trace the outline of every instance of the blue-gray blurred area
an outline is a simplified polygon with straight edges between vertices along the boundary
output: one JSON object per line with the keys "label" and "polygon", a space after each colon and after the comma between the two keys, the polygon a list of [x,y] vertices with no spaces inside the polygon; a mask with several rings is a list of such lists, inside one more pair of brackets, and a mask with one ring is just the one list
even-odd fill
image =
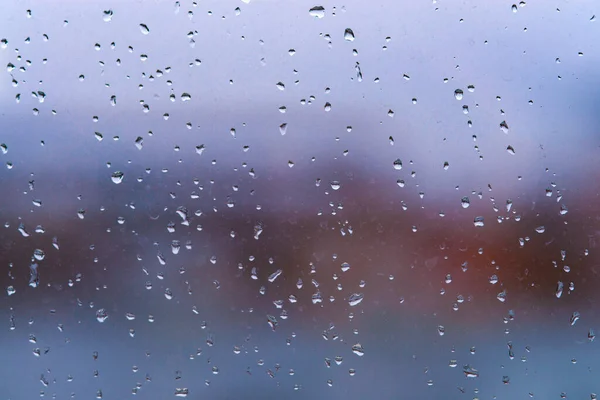
{"label": "blue-gray blurred area", "polygon": [[515,3],[500,1],[359,1],[311,3],[296,1],[5,1],[0,8],[0,224],[0,399],[48,398],[165,399],[182,396],[193,399],[457,399],[592,398],[599,391],[600,361],[595,332],[600,330],[598,186],[599,157],[599,3],[589,0]]}

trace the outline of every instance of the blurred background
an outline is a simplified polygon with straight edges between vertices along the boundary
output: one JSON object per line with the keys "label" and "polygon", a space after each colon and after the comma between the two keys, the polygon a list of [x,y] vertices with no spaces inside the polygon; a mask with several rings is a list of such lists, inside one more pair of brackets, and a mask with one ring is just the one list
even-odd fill
{"label": "blurred background", "polygon": [[457,399],[596,398],[600,365],[595,332],[600,329],[598,236],[599,98],[598,4],[593,1],[504,2],[442,1],[321,2],[254,0],[232,1],[6,1],[0,21],[0,186],[0,284],[0,399],[48,398],[239,399]]}

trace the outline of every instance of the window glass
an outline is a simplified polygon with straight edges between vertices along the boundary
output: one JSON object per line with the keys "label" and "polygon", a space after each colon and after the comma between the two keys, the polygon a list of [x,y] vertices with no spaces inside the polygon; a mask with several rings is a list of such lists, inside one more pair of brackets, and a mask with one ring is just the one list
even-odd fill
{"label": "window glass", "polygon": [[600,365],[595,333],[599,329],[598,184],[594,176],[600,170],[598,124],[598,5],[595,1],[504,2],[414,1],[278,2],[270,0],[216,1],[5,1],[0,18],[0,237],[0,377],[2,399],[54,398],[165,399],[177,397],[221,399],[451,399],[596,398]]}

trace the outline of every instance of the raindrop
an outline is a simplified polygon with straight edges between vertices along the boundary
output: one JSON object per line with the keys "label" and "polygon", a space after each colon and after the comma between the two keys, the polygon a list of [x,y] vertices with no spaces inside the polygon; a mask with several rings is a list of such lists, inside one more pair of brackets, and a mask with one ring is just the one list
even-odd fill
{"label": "raindrop", "polygon": [[149,34],[150,31],[147,25],[142,23],[139,26],[141,33],[145,35]]}
{"label": "raindrop", "polygon": [[350,306],[355,306],[359,304],[363,301],[364,297],[364,294],[362,293],[354,293],[349,297],[348,302]]}
{"label": "raindrop", "polygon": [[557,298],[561,298],[562,294],[563,294],[563,290],[564,286],[563,282],[559,281],[558,281],[555,295],[556,295]]}
{"label": "raindrop", "polygon": [[351,28],[346,28],[344,34],[344,38],[346,41],[350,41],[350,42],[354,41],[355,38],[354,33]]}
{"label": "raindrop", "polygon": [[177,397],[187,397],[189,393],[189,392],[188,388],[176,388],[175,391],[174,395]]}
{"label": "raindrop", "polygon": [[506,291],[501,291],[503,292],[498,293],[497,298],[500,302],[504,303],[506,300]]}
{"label": "raindrop", "polygon": [[103,11],[103,18],[104,22],[110,22],[112,19],[113,15],[113,11],[109,9],[110,10],[107,10]]}
{"label": "raindrop", "polygon": [[309,11],[309,15],[315,18],[320,19],[324,17],[325,15],[325,11],[324,7],[320,6],[314,6],[316,7],[312,7]]}
{"label": "raindrop", "polygon": [[454,92],[454,96],[456,100],[462,100],[463,98],[463,91],[460,89],[456,89]]}
{"label": "raindrop", "polygon": [[576,322],[580,319],[580,313],[576,311],[571,315],[570,320],[570,325],[573,326],[574,326]]}
{"label": "raindrop", "polygon": [[33,254],[34,258],[39,261],[42,261],[45,257],[45,253],[44,251],[40,249],[36,249]]}
{"label": "raindrop", "polygon": [[466,196],[461,199],[461,204],[462,208],[466,209],[467,208],[470,206],[470,199]]}
{"label": "raindrop", "polygon": [[282,136],[286,134],[287,128],[287,123],[283,123],[279,126],[279,130]]}
{"label": "raindrop", "polygon": [[113,173],[111,177],[112,182],[116,184],[120,184],[123,180],[124,176],[123,172],[117,171]]}
{"label": "raindrop", "polygon": [[352,346],[352,352],[357,355],[359,356],[363,356],[365,352],[363,346],[359,343],[358,343]]}
{"label": "raindrop", "polygon": [[466,377],[471,378],[478,378],[479,376],[479,371],[472,367],[468,365],[467,364],[464,368],[464,373]]}
{"label": "raindrop", "polygon": [[96,310],[96,319],[101,323],[105,322],[106,320],[109,316],[107,312],[104,308],[103,308]]}
{"label": "raindrop", "polygon": [[279,269],[278,270],[272,273],[268,278],[269,282],[273,283],[282,273],[282,271],[283,270]]}

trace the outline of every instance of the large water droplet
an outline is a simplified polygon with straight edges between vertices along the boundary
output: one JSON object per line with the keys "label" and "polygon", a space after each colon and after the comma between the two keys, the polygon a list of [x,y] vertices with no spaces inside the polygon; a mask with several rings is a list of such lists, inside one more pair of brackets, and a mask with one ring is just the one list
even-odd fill
{"label": "large water droplet", "polygon": [[105,322],[109,315],[108,315],[107,311],[103,308],[97,310],[96,315],[97,320],[101,323]]}
{"label": "large water droplet", "polygon": [[349,297],[348,302],[350,306],[355,306],[359,304],[363,301],[364,297],[364,294],[362,293],[354,293]]}
{"label": "large water droplet", "polygon": [[112,174],[111,179],[115,184],[119,184],[123,181],[124,175],[122,172],[118,171],[117,171]]}
{"label": "large water droplet", "polygon": [[570,325],[573,326],[574,326],[576,322],[580,319],[580,313],[576,311],[571,315],[570,320]]}
{"label": "large water droplet", "polygon": [[324,17],[325,15],[325,11],[324,7],[320,6],[314,6],[316,7],[312,7],[309,11],[310,16],[320,19]]}
{"label": "large water droplet", "polygon": [[355,37],[353,30],[349,28],[346,28],[344,34],[344,39],[351,42],[354,41]]}
{"label": "large water droplet", "polygon": [[110,22],[112,19],[113,15],[113,11],[109,9],[110,10],[107,10],[103,11],[103,18],[104,22]]}

